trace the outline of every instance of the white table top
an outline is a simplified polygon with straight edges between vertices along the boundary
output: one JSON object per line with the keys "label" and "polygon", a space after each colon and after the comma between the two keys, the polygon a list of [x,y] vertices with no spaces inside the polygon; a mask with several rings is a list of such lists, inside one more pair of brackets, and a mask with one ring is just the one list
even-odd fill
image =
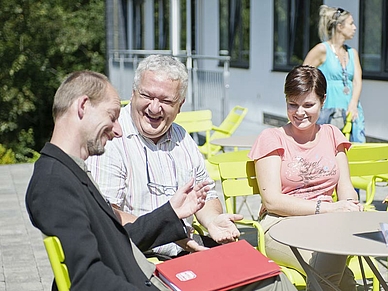
{"label": "white table top", "polygon": [[272,238],[281,243],[298,248],[334,254],[347,255],[353,255],[379,257],[384,257],[388,256],[388,248],[385,243],[380,228],[379,223],[384,222],[388,223],[388,212],[384,211],[371,211],[367,212],[352,212],[332,213],[294,217],[287,218],[272,227],[269,232]]}
{"label": "white table top", "polygon": [[225,138],[215,139],[210,141],[211,144],[227,147],[234,147],[251,148],[253,145],[258,135],[256,134],[257,135],[237,136],[233,136]]}

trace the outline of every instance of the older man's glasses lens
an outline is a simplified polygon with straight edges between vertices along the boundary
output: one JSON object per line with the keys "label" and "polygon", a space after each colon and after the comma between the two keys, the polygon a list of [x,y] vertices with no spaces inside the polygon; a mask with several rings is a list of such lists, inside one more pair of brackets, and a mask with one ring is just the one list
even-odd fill
{"label": "older man's glasses lens", "polygon": [[[169,196],[173,196],[177,190],[178,188],[178,184],[177,180],[175,186],[164,185],[153,182],[151,182],[150,178],[149,163],[147,151],[146,147],[144,147],[144,149],[146,160],[146,168],[147,182],[147,186],[149,189],[151,194],[153,194],[159,196],[164,195]],[[174,162],[173,158],[172,161]]]}

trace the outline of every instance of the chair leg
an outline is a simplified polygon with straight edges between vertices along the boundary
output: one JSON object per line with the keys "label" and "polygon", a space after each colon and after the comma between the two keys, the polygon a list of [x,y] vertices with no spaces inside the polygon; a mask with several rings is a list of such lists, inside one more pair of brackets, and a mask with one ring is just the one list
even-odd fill
{"label": "chair leg", "polygon": [[247,201],[247,197],[243,197],[243,200],[238,209],[236,213],[240,213],[243,206],[246,205],[247,208],[249,213],[251,216],[252,220],[256,220],[252,210],[248,202]]}

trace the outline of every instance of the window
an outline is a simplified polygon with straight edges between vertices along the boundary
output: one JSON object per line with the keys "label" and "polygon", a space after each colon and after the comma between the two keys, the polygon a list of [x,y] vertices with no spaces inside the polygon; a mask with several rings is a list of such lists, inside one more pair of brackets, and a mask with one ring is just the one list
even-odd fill
{"label": "window", "polygon": [[388,0],[361,0],[360,5],[360,23],[359,27],[360,31],[360,36],[359,51],[361,64],[363,71],[363,78],[368,79],[373,79],[388,80],[388,35],[387,37],[388,29],[388,23],[387,19],[388,15]]}
{"label": "window", "polygon": [[219,0],[219,15],[220,37],[220,56],[230,56],[231,58],[230,64],[232,67],[249,68],[250,28],[250,0]]}
{"label": "window", "polygon": [[[133,49],[144,49],[145,35],[145,30],[146,26],[151,25],[145,18],[145,9],[153,8],[152,15],[153,15],[154,49],[159,50],[171,50],[170,46],[171,36],[170,37],[171,9],[170,0],[154,0],[151,5],[146,6],[144,1],[140,0],[134,0],[133,3]],[[183,0],[179,2],[179,7],[180,11],[179,16],[181,33],[180,36],[180,50],[186,50],[186,18],[187,8],[186,10],[187,1]],[[191,0],[191,21],[192,27],[191,31],[192,37],[192,47],[195,47],[195,15],[196,0]]]}
{"label": "window", "polygon": [[[155,45],[155,49],[162,50],[170,50],[170,0],[154,0],[154,19]],[[186,36],[187,32],[186,29],[187,5],[187,1],[183,0],[180,3],[180,14],[181,32],[180,49],[185,51],[186,47]],[[195,48],[195,36],[196,4],[196,0],[192,0],[191,3],[191,37],[191,44],[192,48]]]}
{"label": "window", "polygon": [[169,24],[170,6],[168,1],[159,0],[154,2],[154,10],[155,8],[154,15],[154,21],[155,43],[155,49],[160,50],[168,50],[170,46],[169,31]]}
{"label": "window", "polygon": [[318,43],[320,42],[318,33],[319,7],[323,4],[323,0],[313,0],[309,1],[301,0],[274,0],[274,44],[273,67],[274,70],[283,71],[289,71],[295,66],[303,63],[303,61],[309,50]]}
{"label": "window", "polygon": [[144,3],[141,1],[134,1],[133,4],[133,23],[134,21],[133,30],[133,49],[143,49],[144,47]]}

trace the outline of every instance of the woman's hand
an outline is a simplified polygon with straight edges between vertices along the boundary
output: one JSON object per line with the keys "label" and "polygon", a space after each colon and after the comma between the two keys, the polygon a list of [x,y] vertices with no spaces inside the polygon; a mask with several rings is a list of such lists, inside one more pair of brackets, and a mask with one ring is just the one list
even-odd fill
{"label": "woman's hand", "polygon": [[342,200],[332,203],[330,203],[332,207],[330,212],[352,212],[363,211],[363,205],[357,200],[352,199],[348,199],[346,200]]}
{"label": "woman's hand", "polygon": [[356,101],[356,103],[352,101],[350,101],[346,114],[348,115],[350,112],[352,119],[353,123],[358,117],[358,110],[357,105],[358,105]]}

